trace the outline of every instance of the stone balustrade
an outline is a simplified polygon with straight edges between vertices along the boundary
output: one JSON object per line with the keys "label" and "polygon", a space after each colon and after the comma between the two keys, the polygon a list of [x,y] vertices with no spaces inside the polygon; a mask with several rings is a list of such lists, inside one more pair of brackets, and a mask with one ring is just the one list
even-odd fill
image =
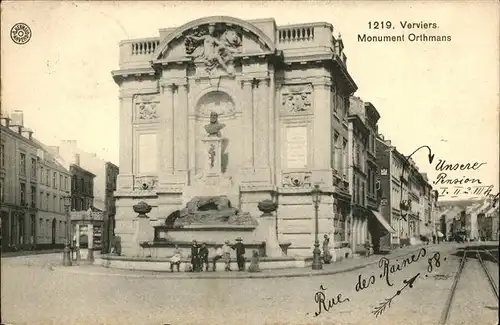
{"label": "stone balustrade", "polygon": [[295,26],[287,27],[280,27],[278,30],[278,36],[277,38],[280,43],[305,42],[314,42],[314,34],[315,30],[313,26],[301,25],[294,27]]}
{"label": "stone balustrade", "polygon": [[136,39],[128,40],[120,42],[120,60],[119,62],[120,66],[145,64],[148,65],[153,53],[154,53],[160,42],[160,40],[157,36],[153,38],[148,38]]}
{"label": "stone balustrade", "polygon": [[[336,40],[333,36],[333,27],[331,24],[319,22],[320,23],[299,24],[282,26],[278,26],[275,31],[276,35],[277,48],[284,51],[285,56],[292,55],[294,51],[302,51],[305,47],[316,53],[325,52],[333,52],[345,66],[347,59],[346,55],[341,51],[336,50]],[[141,67],[150,67],[150,62],[154,53],[162,40],[158,37],[149,38],[133,39],[120,42],[120,57],[119,64],[121,69]]]}

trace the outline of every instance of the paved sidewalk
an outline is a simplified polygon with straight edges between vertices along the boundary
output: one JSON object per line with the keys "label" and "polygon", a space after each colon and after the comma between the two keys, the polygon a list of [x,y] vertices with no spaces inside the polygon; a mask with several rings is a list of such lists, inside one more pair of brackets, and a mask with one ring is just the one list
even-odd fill
{"label": "paved sidewalk", "polygon": [[387,255],[373,255],[369,257],[365,257],[353,258],[330,264],[324,264],[322,270],[312,270],[311,267],[301,268],[273,269],[267,269],[257,273],[243,272],[234,271],[230,272],[202,272],[198,273],[184,272],[160,272],[116,269],[95,265],[84,265],[68,267],[56,266],[52,268],[54,271],[65,272],[76,274],[83,274],[95,276],[111,276],[139,278],[158,278],[181,279],[227,279],[250,278],[275,278],[298,277],[305,277],[334,274],[348,272],[367,267],[377,263],[382,256],[390,259],[399,258],[418,251],[422,247],[429,249],[436,248],[440,245],[434,244],[428,245],[423,245],[409,246],[398,249]]}

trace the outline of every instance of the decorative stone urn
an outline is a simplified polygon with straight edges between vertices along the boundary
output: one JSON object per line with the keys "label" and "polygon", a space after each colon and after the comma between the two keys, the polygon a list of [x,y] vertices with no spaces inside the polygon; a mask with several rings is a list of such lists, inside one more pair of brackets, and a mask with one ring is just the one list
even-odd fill
{"label": "decorative stone urn", "polygon": [[271,200],[267,199],[262,201],[261,200],[258,204],[258,207],[259,211],[263,212],[262,217],[268,217],[272,216],[272,212],[276,211],[278,206],[277,203],[276,203]]}
{"label": "decorative stone urn", "polygon": [[152,209],[152,207],[150,205],[143,201],[142,201],[137,204],[133,206],[133,208],[134,212],[138,213],[138,217],[141,218],[148,218],[148,216],[146,214],[150,212]]}

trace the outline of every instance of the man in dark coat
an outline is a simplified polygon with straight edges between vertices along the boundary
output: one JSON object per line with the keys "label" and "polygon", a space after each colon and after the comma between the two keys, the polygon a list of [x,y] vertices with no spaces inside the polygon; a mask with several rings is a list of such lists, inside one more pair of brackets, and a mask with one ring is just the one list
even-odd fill
{"label": "man in dark coat", "polygon": [[238,237],[236,240],[237,243],[232,247],[236,252],[237,262],[239,271],[244,271],[245,269],[245,258],[244,256],[245,252],[245,248],[243,242],[242,244],[242,239]]}
{"label": "man in dark coat", "polygon": [[193,272],[197,272],[200,270],[199,265],[199,247],[196,240],[195,241],[194,239],[193,244],[191,247],[191,258],[192,270]]}
{"label": "man in dark coat", "polygon": [[200,264],[199,266],[201,271],[203,268],[203,264],[205,264],[205,269],[207,272],[209,268],[209,264],[208,257],[209,253],[208,248],[207,248],[205,243],[202,243],[202,245],[199,251],[200,260]]}

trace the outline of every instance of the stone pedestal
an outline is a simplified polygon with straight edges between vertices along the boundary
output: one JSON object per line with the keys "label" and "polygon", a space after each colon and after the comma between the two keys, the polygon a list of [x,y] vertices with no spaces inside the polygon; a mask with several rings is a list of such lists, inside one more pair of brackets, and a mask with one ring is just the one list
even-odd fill
{"label": "stone pedestal", "polygon": [[149,218],[146,214],[150,212],[152,208],[150,205],[143,201],[133,206],[134,212],[139,213],[137,217],[134,221],[135,229],[133,239],[134,246],[136,249],[135,256],[143,257],[143,249],[140,245],[144,242],[150,241],[154,236],[154,231],[149,221]]}
{"label": "stone pedestal", "polygon": [[154,237],[153,228],[151,225],[147,216],[141,216],[137,218],[136,225],[136,230],[135,234],[134,239],[137,249],[136,256],[143,257],[144,253],[143,249],[140,245],[144,242],[150,241]]}
{"label": "stone pedestal", "polygon": [[182,200],[184,205],[195,196],[211,196],[224,195],[228,196],[233,206],[238,208],[239,204],[239,186],[234,183],[232,177],[225,176],[222,172],[222,141],[223,139],[217,136],[208,136],[202,139],[203,144],[202,149],[206,157],[203,167],[203,171],[199,174],[195,176],[190,185],[185,187],[183,190],[183,196]]}
{"label": "stone pedestal", "polygon": [[266,253],[267,257],[281,257],[285,256],[279,244],[276,232],[276,216],[272,215],[264,215],[259,218],[259,225],[257,230],[260,238],[262,237],[266,244]]}

